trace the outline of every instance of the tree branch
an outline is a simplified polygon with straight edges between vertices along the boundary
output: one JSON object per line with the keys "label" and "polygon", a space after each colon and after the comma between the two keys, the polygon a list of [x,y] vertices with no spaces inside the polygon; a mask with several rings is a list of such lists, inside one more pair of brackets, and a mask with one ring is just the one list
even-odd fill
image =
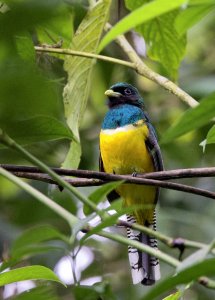
{"label": "tree branch", "polygon": [[[135,69],[137,73],[151,80],[178,97],[180,99],[191,107],[196,107],[199,103],[193,98],[174,83],[165,77],[160,75],[152,70],[143,62],[134,49],[127,40],[124,35],[119,35],[116,39],[116,43],[119,45],[129,58],[131,62],[135,63]],[[111,29],[113,27],[108,23],[104,26],[107,31]]]}
{"label": "tree branch", "polygon": [[[97,59],[108,62],[117,64],[131,68],[136,71],[139,75],[143,76],[151,80],[164,88],[176,96],[190,106],[194,107],[198,105],[198,102],[193,98],[174,83],[165,77],[157,73],[152,70],[143,62],[134,49],[122,34],[116,38],[116,41],[123,50],[126,53],[130,60],[130,62],[102,55],[87,52],[83,52],[69,49],[62,49],[44,46],[36,46],[34,47],[37,52],[55,53],[58,54],[78,56],[85,57],[92,59]],[[106,24],[105,28],[108,30],[111,28],[111,24]]]}
{"label": "tree branch", "polygon": [[[208,177],[211,176],[215,176],[215,168],[208,168],[186,169],[166,171],[143,174],[138,174],[134,177],[130,175],[122,175],[110,174],[102,172],[86,170],[73,170],[56,168],[52,168],[52,172],[53,171],[60,175],[68,176],[72,176],[81,177],[78,179],[65,179],[69,184],[76,186],[89,186],[100,185],[112,181],[118,181],[122,180],[128,183],[143,185],[147,185],[160,187],[168,189],[176,190],[194,194],[210,198],[215,199],[215,192],[205,190],[182,184],[166,181],[163,180],[169,179],[197,177],[204,176]],[[1,167],[15,174],[19,177],[27,178],[32,179],[43,181],[53,184],[57,184],[55,180],[50,178],[47,174],[42,174],[39,168],[35,168],[37,167],[8,165],[2,164]],[[80,178],[88,178],[84,180],[80,180]]]}

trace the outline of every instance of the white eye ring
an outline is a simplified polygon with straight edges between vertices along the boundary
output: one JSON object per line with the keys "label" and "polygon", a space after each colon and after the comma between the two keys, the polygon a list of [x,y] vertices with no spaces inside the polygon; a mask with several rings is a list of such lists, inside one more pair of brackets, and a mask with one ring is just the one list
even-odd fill
{"label": "white eye ring", "polygon": [[131,89],[127,88],[124,90],[125,94],[130,95],[132,94]]}

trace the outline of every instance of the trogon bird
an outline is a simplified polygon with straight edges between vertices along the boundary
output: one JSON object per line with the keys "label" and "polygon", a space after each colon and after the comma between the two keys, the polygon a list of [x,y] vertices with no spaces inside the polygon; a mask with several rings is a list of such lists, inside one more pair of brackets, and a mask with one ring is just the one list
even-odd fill
{"label": "trogon bird", "polygon": [[[105,93],[108,98],[108,104],[109,110],[105,116],[100,134],[100,170],[108,173],[117,174],[130,174],[145,173],[163,170],[163,162],[155,131],[145,110],[144,102],[137,89],[133,86],[127,83],[120,82],[111,86]],[[136,222],[156,230],[156,221],[155,206],[159,197],[159,189],[153,186],[129,184],[122,184],[114,191],[110,193],[108,198],[110,201],[120,197],[123,198],[123,207],[136,206],[132,214],[127,216],[127,220],[132,223]],[[131,268],[132,278],[134,284],[141,283],[144,285],[151,285],[160,279],[160,269],[158,259],[129,246],[128,248],[129,260]],[[157,249],[157,243],[156,239],[134,230],[127,228],[127,234],[129,239],[137,240],[156,249]]]}

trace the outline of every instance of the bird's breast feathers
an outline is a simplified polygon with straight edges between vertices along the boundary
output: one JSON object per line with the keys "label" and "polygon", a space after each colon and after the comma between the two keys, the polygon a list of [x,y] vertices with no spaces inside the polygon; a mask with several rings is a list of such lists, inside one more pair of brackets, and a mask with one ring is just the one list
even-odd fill
{"label": "bird's breast feathers", "polygon": [[149,130],[144,120],[139,120],[138,122],[113,129],[105,129],[101,130],[100,137],[100,147],[101,155],[105,171],[109,173],[128,174],[135,172],[150,172],[154,171],[153,161],[147,148],[145,142],[149,134]]}

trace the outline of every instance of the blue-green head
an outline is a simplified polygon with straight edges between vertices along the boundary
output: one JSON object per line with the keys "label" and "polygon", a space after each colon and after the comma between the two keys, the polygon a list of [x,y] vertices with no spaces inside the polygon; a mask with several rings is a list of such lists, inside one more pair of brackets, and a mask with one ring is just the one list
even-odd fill
{"label": "blue-green head", "polygon": [[108,96],[108,104],[109,108],[112,108],[119,105],[126,104],[132,105],[138,107],[142,109],[144,109],[144,102],[141,96],[136,88],[130,84],[124,82],[120,82],[111,86],[105,93],[106,96]]}
{"label": "blue-green head", "polygon": [[127,83],[116,83],[110,87],[110,89],[105,92],[105,95],[108,96],[108,105],[110,109],[106,114],[102,125],[102,129],[112,129],[130,124],[133,124],[138,121],[142,119],[148,121],[147,115],[144,111],[144,102],[137,89],[131,85]]}

